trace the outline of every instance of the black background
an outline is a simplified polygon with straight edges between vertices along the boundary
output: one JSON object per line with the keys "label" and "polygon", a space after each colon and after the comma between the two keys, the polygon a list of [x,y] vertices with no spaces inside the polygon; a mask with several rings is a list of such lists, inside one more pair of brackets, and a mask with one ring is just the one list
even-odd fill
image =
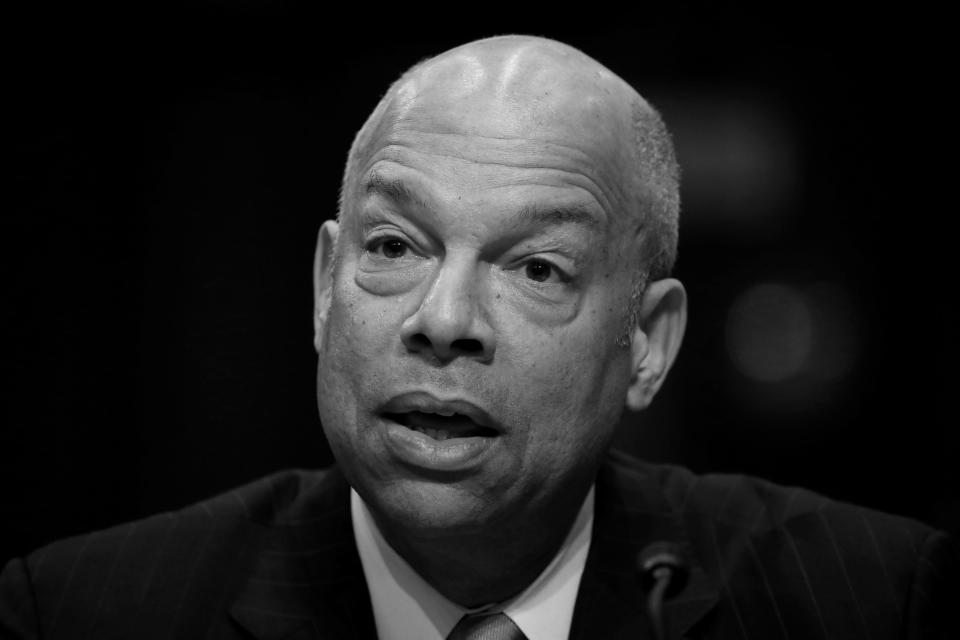
{"label": "black background", "polygon": [[[315,411],[310,271],[316,228],[334,213],[342,165],[350,140],[389,83],[412,63],[470,39],[513,32],[551,36],[580,48],[629,81],[664,113],[686,170],[678,275],[691,293],[690,326],[679,360],[653,410],[624,420],[619,442],[639,455],[707,470],[749,472],[959,531],[957,434],[946,426],[954,391],[955,323],[947,257],[954,244],[941,220],[952,216],[927,194],[945,154],[934,89],[943,79],[923,45],[933,16],[818,11],[807,5],[758,13],[719,4],[558,16],[556,7],[531,8],[529,16],[458,4],[441,13],[415,6],[388,12],[370,5],[323,10],[309,4],[262,1],[139,8],[38,9],[12,16],[6,98],[13,193],[2,216],[3,352],[1,557],[23,553],[49,540],[171,509],[286,466],[321,466],[331,461]],[[758,382],[739,370],[727,347],[730,311],[745,290],[772,281],[802,292],[825,284],[842,297],[846,313],[827,317],[825,326],[842,325],[840,341],[826,346],[847,353],[844,374],[827,379],[809,371],[779,382]]]}

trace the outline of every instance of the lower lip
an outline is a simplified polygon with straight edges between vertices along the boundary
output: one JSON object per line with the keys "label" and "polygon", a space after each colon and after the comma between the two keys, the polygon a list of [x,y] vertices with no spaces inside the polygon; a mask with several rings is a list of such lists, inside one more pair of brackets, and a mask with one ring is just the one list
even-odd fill
{"label": "lower lip", "polygon": [[483,456],[494,445],[495,437],[481,437],[451,438],[444,440],[436,440],[425,434],[392,421],[386,420],[386,440],[391,451],[402,461],[413,466],[432,471],[464,471],[478,464]]}

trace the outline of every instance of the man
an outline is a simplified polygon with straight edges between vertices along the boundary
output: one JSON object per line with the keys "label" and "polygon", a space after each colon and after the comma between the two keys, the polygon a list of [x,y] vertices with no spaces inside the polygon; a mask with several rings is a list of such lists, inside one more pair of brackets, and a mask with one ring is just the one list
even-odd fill
{"label": "man", "polygon": [[470,43],[415,66],[390,89],[355,139],[345,171],[339,217],[320,228],[315,269],[315,335],[320,413],[338,466],[321,472],[285,472],[184,510],[52,545],[6,567],[0,585],[0,629],[13,637],[344,638],[611,638],[934,637],[957,593],[949,574],[957,559],[955,542],[923,525],[740,476],[695,476],[680,468],[647,465],[607,451],[622,409],[643,410],[655,396],[678,352],[685,325],[685,291],[670,275],[677,240],[678,180],[670,139],[657,113],[627,84],[584,54],[560,43],[531,37],[501,37]]}

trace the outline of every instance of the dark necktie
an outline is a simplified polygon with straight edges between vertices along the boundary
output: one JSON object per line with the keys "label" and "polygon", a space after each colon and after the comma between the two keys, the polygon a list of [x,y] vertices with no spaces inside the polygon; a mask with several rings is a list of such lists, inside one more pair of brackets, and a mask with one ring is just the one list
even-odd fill
{"label": "dark necktie", "polygon": [[475,614],[463,616],[449,634],[446,640],[526,640],[526,637],[516,624],[504,613],[495,614]]}

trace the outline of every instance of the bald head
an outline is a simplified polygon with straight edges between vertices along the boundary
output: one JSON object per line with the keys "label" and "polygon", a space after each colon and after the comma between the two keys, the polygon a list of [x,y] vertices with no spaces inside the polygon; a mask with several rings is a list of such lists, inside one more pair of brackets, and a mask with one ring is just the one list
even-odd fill
{"label": "bald head", "polygon": [[624,233],[634,233],[640,242],[643,281],[667,276],[675,258],[679,202],[677,170],[670,138],[658,114],[633,88],[599,63],[574,48],[552,40],[527,36],[502,36],[468,43],[415,65],[393,84],[358,134],[352,144],[342,185],[340,216],[349,210],[359,187],[358,178],[368,160],[397,129],[517,141],[521,158],[524,142],[559,145],[588,150],[589,159],[608,179],[602,190],[601,206],[622,224]]}
{"label": "bald head", "polygon": [[607,152],[616,154],[621,150],[616,137],[629,132],[631,124],[631,105],[640,98],[628,85],[592,60],[566,45],[534,38],[502,37],[468,44],[443,54],[418,66],[396,85],[384,117],[416,126],[428,117],[437,125],[437,118],[448,128],[482,135],[538,138],[549,136],[555,127],[603,140]]}

